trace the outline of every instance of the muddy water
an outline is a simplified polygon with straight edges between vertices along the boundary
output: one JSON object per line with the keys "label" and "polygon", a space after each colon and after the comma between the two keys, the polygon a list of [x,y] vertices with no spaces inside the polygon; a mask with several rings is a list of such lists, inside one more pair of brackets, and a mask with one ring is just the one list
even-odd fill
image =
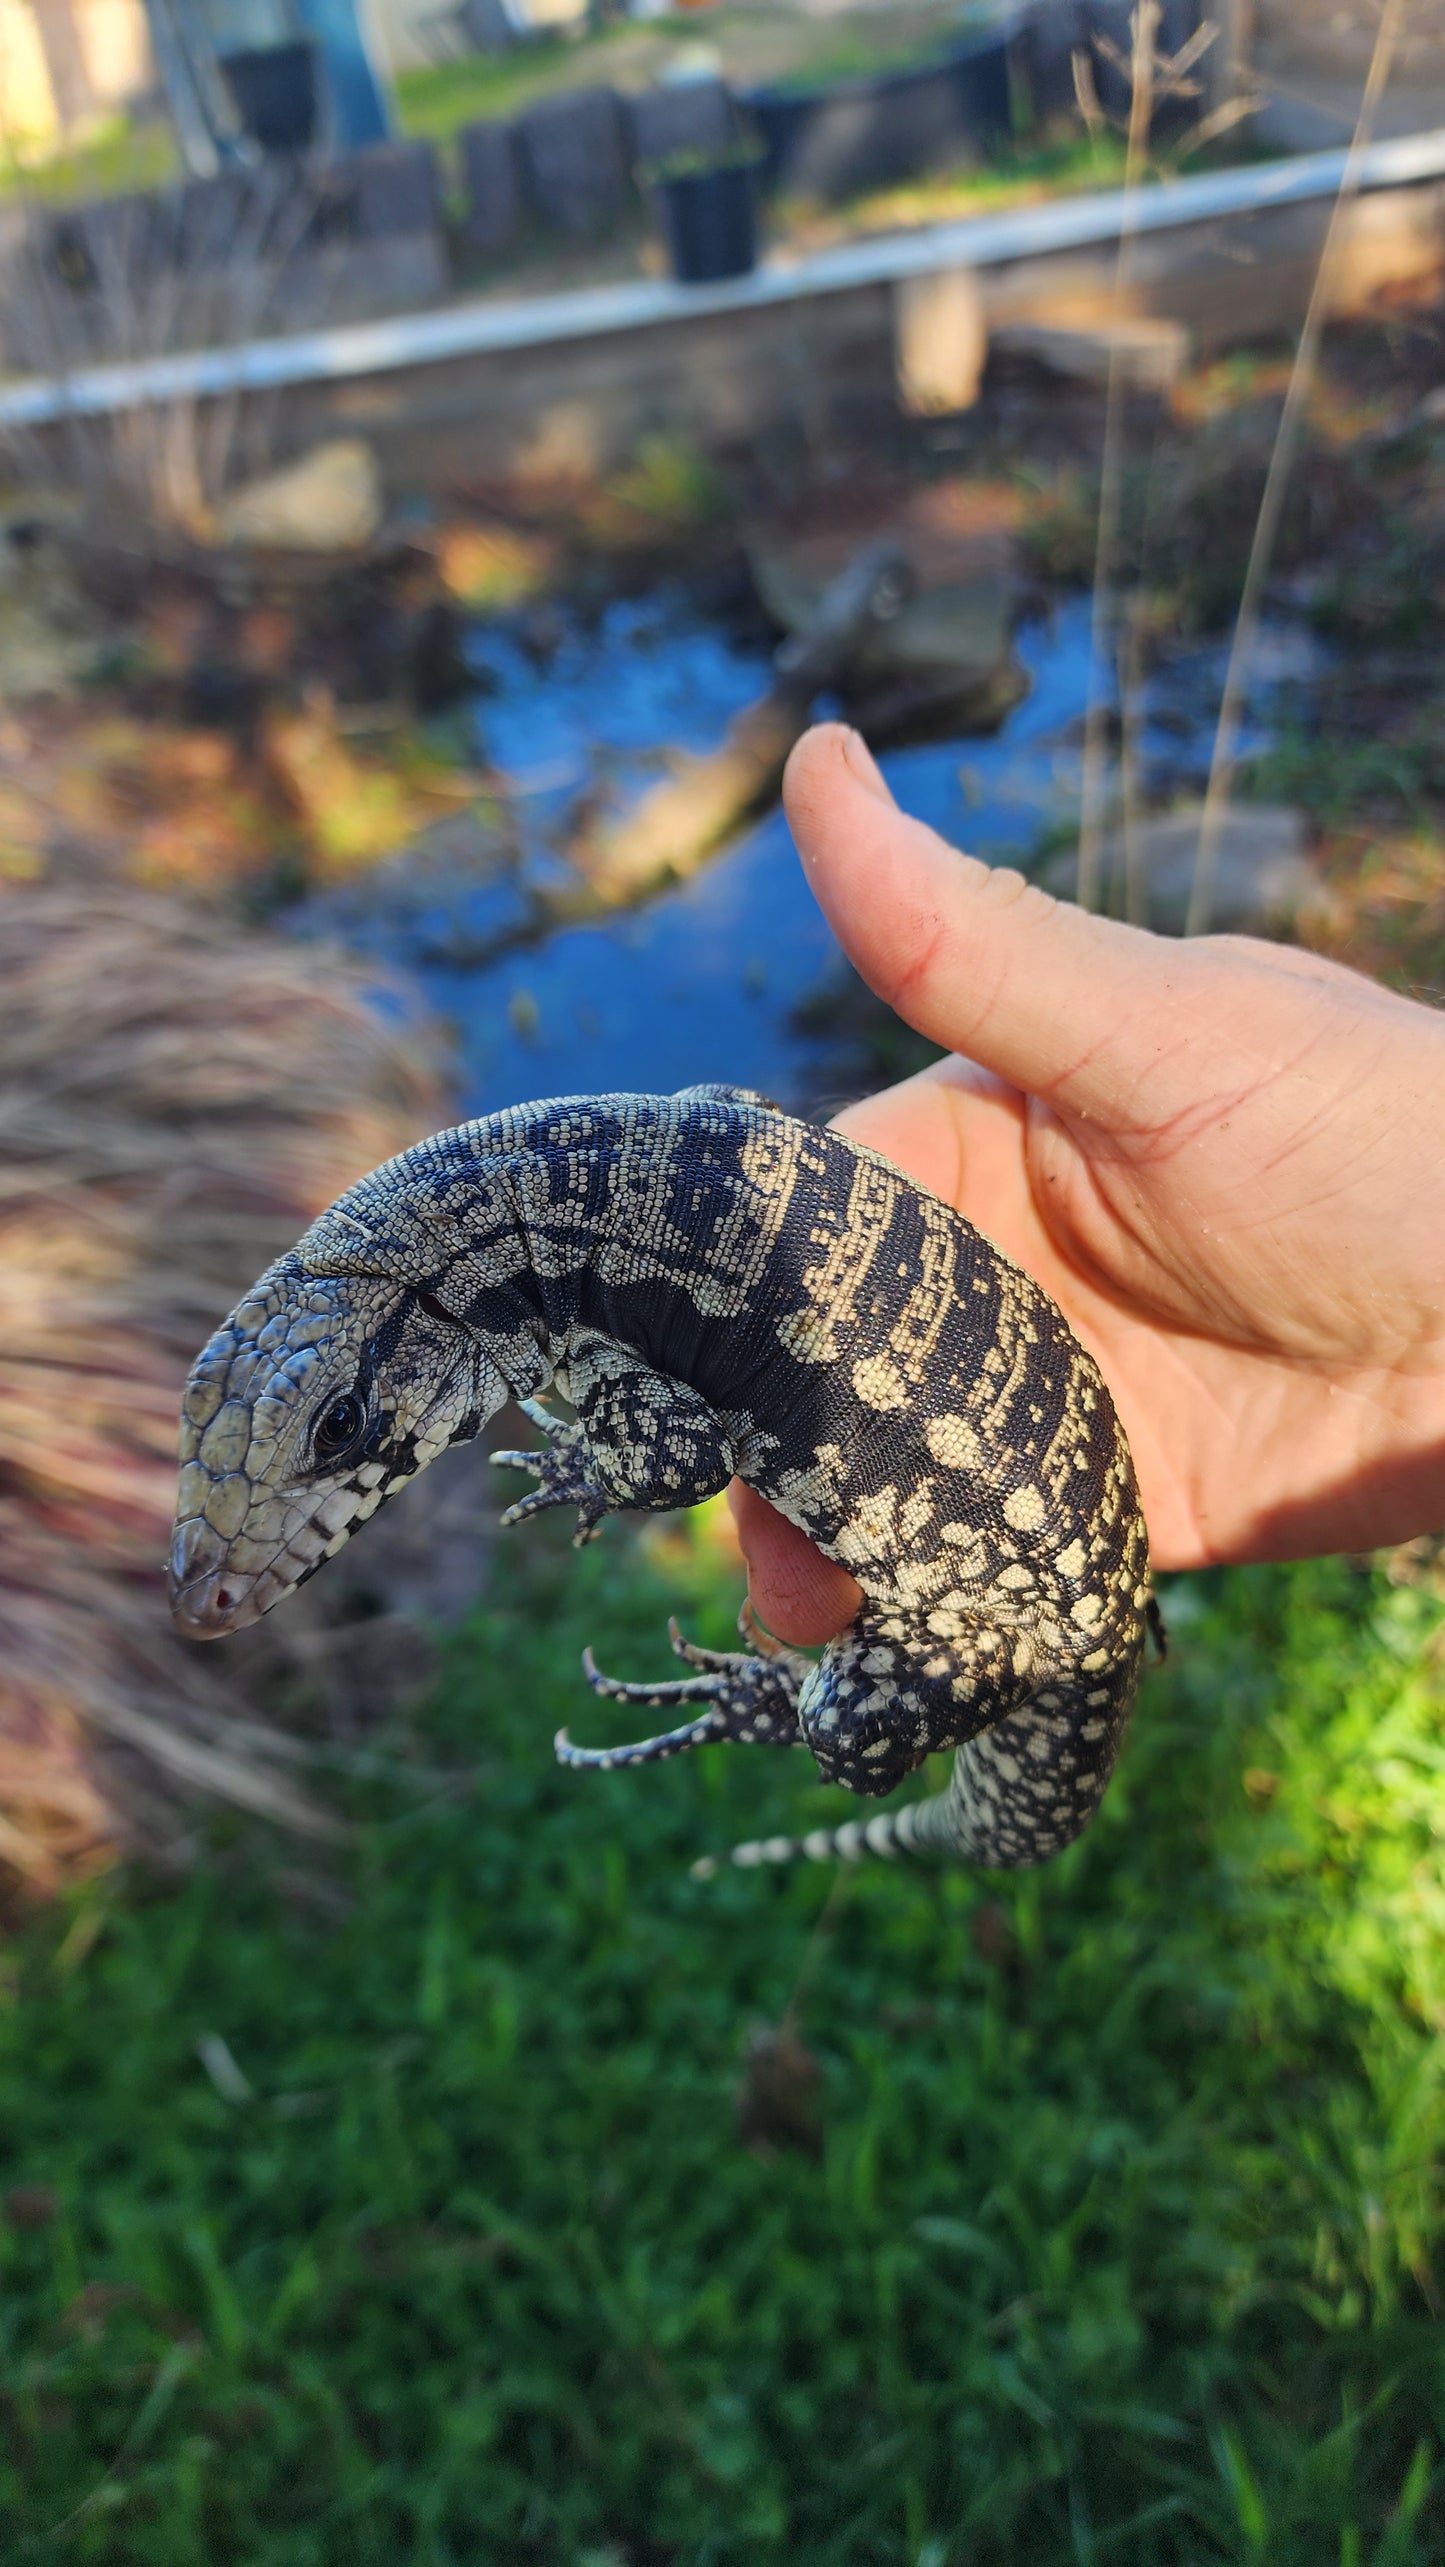
{"label": "muddy water", "polygon": [[[780,812],[749,828],[694,879],[639,909],[486,958],[515,909],[515,887],[482,881],[417,892],[313,905],[304,922],[407,967],[456,1032],[463,1110],[476,1114],[525,1097],[624,1088],[665,1091],[696,1080],[731,1080],[792,1102],[808,1091],[808,1052],[791,1019],[838,963],[837,948],[807,889]],[[580,807],[624,808],[656,778],[665,749],[705,750],[769,679],[765,653],[717,631],[679,591],[616,602],[591,626],[560,620],[542,646],[503,626],[480,627],[473,637],[478,735],[489,762],[512,780],[524,882],[557,874],[557,849]],[[883,752],[880,763],[901,806],[993,862],[1019,861],[1076,815],[1090,653],[1088,600],[1068,599],[1016,638],[1030,690],[995,737],[948,740]],[[1140,736],[1142,785],[1153,799],[1189,792],[1206,774],[1223,658],[1211,649],[1179,657],[1149,683]],[[1249,741],[1259,739],[1282,690],[1309,676],[1306,648],[1292,632],[1264,636]]]}

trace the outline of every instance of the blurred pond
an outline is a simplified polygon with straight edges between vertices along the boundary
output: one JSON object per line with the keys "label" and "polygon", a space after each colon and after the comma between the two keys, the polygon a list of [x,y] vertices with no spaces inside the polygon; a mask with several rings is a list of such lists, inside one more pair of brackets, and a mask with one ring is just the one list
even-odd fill
{"label": "blurred pond", "polygon": [[[565,879],[560,847],[587,810],[623,811],[657,780],[668,751],[706,751],[770,682],[770,653],[758,638],[731,636],[679,586],[613,602],[592,619],[550,607],[542,631],[524,621],[476,625],[468,651],[480,685],[475,717],[478,746],[509,781],[517,827],[517,867],[503,875],[399,862],[307,904],[292,923],[407,967],[457,1035],[462,1110],[479,1114],[526,1096],[628,1089],[667,1091],[697,1080],[733,1080],[792,1104],[809,1095],[810,1038],[796,1026],[797,1009],[836,973],[840,953],[808,890],[780,809],[761,817],[691,879],[636,908],[506,947],[528,885]],[[1090,601],[1072,596],[1020,626],[1015,646],[1029,689],[995,735],[947,738],[881,751],[880,762],[900,805],[954,842],[996,862],[1025,862],[1044,839],[1065,837],[1077,811],[1090,660]],[[1177,652],[1146,683],[1136,742],[1143,795],[1158,802],[1199,788],[1207,772],[1224,662],[1220,646]],[[1245,751],[1263,744],[1275,705],[1312,675],[1314,646],[1302,629],[1278,625],[1261,636]]]}

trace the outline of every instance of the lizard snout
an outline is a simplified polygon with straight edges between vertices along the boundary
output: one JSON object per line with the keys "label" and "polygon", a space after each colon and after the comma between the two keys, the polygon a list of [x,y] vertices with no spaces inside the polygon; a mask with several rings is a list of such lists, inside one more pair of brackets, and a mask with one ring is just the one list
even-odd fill
{"label": "lizard snout", "polygon": [[194,1517],[176,1529],[170,1556],[170,1601],[173,1620],[187,1636],[198,1639],[219,1638],[258,1619],[262,1609],[256,1595],[257,1580],[227,1565],[225,1548],[211,1527]]}

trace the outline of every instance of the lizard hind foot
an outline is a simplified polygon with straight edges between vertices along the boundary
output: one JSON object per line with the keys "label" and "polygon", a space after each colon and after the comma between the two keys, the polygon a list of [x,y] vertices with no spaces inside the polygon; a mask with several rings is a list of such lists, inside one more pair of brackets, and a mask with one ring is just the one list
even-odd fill
{"label": "lizard hind foot", "polygon": [[[564,1728],[553,1741],[558,1760],[571,1767],[605,1770],[660,1761],[699,1746],[716,1743],[787,1745],[804,1744],[796,1710],[801,1674],[811,1663],[769,1642],[767,1654],[710,1651],[685,1640],[675,1620],[668,1625],[673,1652],[695,1671],[683,1678],[650,1683],[615,1680],[599,1670],[589,1648],[583,1655],[584,1672],[591,1689],[605,1697],[653,1707],[700,1705],[706,1706],[681,1726],[637,1742],[604,1749],[577,1747]],[[745,1610],[740,1626],[746,1637],[765,1642]]]}

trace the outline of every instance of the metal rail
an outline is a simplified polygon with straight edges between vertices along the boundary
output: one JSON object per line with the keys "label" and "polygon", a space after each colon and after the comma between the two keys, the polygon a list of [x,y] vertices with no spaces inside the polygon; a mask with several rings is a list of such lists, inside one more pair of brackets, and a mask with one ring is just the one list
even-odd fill
{"label": "metal rail", "polygon": [[[653,279],[518,300],[476,299],[394,318],[17,380],[0,387],[0,429],[47,425],[67,417],[102,415],[148,405],[373,375],[484,353],[515,351],[842,292],[952,268],[993,266],[1117,240],[1126,213],[1124,190],[1056,200],[852,243],[797,258],[778,251],[750,276],[706,286],[684,286]],[[1338,191],[1349,153],[1344,147],[1265,164],[1156,183],[1134,197],[1129,216],[1135,235],[1328,198]],[[1371,145],[1354,176],[1359,187],[1372,192],[1445,177],[1445,127]]]}

